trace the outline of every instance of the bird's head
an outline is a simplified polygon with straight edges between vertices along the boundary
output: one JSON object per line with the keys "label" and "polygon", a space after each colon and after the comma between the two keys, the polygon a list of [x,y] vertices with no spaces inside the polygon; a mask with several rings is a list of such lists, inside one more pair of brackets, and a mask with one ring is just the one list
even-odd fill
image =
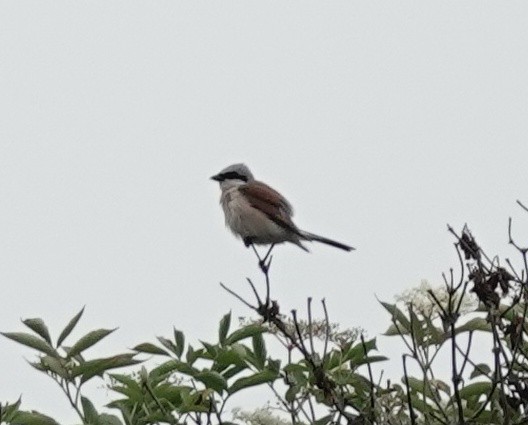
{"label": "bird's head", "polygon": [[239,164],[234,164],[227,167],[222,170],[217,174],[211,177],[211,179],[219,182],[222,189],[234,186],[238,186],[254,180],[252,173],[246,165],[242,163],[237,163]]}

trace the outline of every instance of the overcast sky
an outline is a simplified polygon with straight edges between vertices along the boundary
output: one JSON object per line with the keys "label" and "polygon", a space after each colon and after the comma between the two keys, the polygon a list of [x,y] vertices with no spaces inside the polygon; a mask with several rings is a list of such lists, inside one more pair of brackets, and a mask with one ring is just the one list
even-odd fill
{"label": "overcast sky", "polygon": [[[230,163],[245,162],[257,176],[283,193],[295,207],[295,222],[301,227],[358,247],[352,254],[313,244],[310,255],[292,245],[276,249],[272,274],[272,293],[285,311],[305,308],[306,297],[326,298],[331,318],[346,327],[361,326],[373,337],[384,331],[391,321],[375,297],[392,302],[395,295],[427,278],[433,285],[441,282],[441,273],[458,264],[446,223],[459,229],[467,222],[479,241],[494,253],[517,258],[507,243],[507,218],[513,215],[520,240],[528,241],[528,218],[515,203],[516,198],[528,202],[528,2],[519,2],[409,2],[157,1],[16,1],[0,2],[0,248],[0,331],[22,331],[20,318],[43,317],[56,337],[64,325],[85,304],[87,309],[75,337],[99,327],[120,329],[89,354],[110,355],[171,332],[174,325],[195,339],[214,340],[219,317],[231,309],[236,316],[250,313],[219,287],[219,280],[249,295],[244,277],[259,278],[254,255],[225,229],[217,184],[208,178]],[[35,352],[0,338],[0,401],[14,401],[23,393],[23,407],[37,409],[68,423],[76,421],[59,389],[25,363]],[[99,407],[111,398],[98,382],[90,391]],[[380,337],[380,346],[388,355],[398,355],[386,338]],[[394,376],[402,376],[397,358]]]}

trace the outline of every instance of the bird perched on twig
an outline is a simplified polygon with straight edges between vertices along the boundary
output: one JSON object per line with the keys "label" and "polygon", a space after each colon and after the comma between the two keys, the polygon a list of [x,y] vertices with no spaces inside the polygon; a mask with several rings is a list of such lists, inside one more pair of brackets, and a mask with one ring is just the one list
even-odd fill
{"label": "bird perched on twig", "polygon": [[308,252],[302,241],[316,241],[347,251],[354,250],[351,246],[299,229],[292,220],[293,209],[289,202],[278,192],[264,183],[254,179],[253,175],[247,166],[243,164],[232,164],[210,178],[219,182],[221,190],[221,197],[220,202],[224,212],[226,224],[235,235],[243,240],[246,246],[255,245],[271,245],[269,253],[275,244],[287,242],[293,243]]}

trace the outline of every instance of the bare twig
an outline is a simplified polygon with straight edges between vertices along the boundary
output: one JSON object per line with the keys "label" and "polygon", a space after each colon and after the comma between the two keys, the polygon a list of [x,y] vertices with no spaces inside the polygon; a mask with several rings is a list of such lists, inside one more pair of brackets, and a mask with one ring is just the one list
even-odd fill
{"label": "bare twig", "polygon": [[220,281],[220,286],[225,290],[235,297],[244,304],[251,309],[257,311],[257,307],[254,306],[249,303],[245,300],[239,295],[232,290],[221,282]]}
{"label": "bare twig", "polygon": [[259,306],[262,305],[262,302],[258,293],[256,289],[254,284],[253,283],[250,278],[246,278],[246,279],[250,285],[257,300]]}
{"label": "bare twig", "polygon": [[527,207],[519,200],[515,201],[517,202],[517,204],[527,212],[528,212],[528,207]]}

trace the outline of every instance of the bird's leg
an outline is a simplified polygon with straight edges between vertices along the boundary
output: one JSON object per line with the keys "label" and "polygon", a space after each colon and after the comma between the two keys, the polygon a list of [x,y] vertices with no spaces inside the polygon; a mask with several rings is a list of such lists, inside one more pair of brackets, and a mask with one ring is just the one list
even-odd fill
{"label": "bird's leg", "polygon": [[[261,260],[263,264],[265,264],[267,260],[270,255],[273,248],[274,248],[275,244],[271,244],[271,245],[264,258]],[[269,267],[269,262],[267,265],[268,269]],[[271,258],[270,261],[271,263]]]}
{"label": "bird's leg", "polygon": [[258,259],[260,268],[264,271],[263,267],[264,263],[259,254],[254,244],[252,242],[250,245]]}
{"label": "bird's leg", "polygon": [[268,268],[267,267],[265,263],[269,253],[262,259],[261,258],[253,242],[253,238],[249,236],[243,238],[243,241],[246,247],[251,247],[255,253],[259,261],[259,266],[264,273],[266,273]]}
{"label": "bird's leg", "polygon": [[[259,261],[259,266],[263,272],[263,273],[267,275],[271,261],[270,255],[272,250],[274,246],[274,244],[272,244],[264,257],[262,259],[258,252],[254,244],[252,242],[250,245],[255,253]],[[268,260],[269,257],[269,262]]]}
{"label": "bird's leg", "polygon": [[[269,270],[273,256],[271,254],[275,244],[271,244],[271,245],[266,254],[262,259],[259,254],[254,243],[251,241],[250,243],[250,238],[244,238],[244,242],[248,241],[255,254],[257,257],[259,266],[265,277],[266,285],[266,300],[264,304],[261,303],[260,299],[258,299],[259,304],[259,308],[265,313],[264,316],[266,318],[272,317],[275,313],[273,312],[278,309],[275,302],[272,303],[270,299],[270,293]],[[252,283],[250,282],[252,286],[253,287]]]}
{"label": "bird's leg", "polygon": [[265,317],[269,317],[268,309],[271,308],[272,304],[270,301],[270,292],[269,273],[269,269],[271,264],[272,258],[271,254],[274,244],[271,245],[263,259],[261,258],[254,244],[250,244],[257,257],[259,261],[259,266],[263,273],[265,277],[266,285],[266,299],[265,304],[261,304],[259,299],[259,306],[263,308],[266,313]]}
{"label": "bird's leg", "polygon": [[273,256],[272,257],[271,252],[275,244],[271,244],[271,245],[263,260],[261,262],[261,267],[265,276],[266,286],[266,306],[268,317],[270,313],[271,312],[268,310],[271,306],[270,301],[270,289],[269,274],[269,270]]}
{"label": "bird's leg", "polygon": [[272,256],[270,255],[272,250],[275,244],[271,244],[271,245],[263,259],[260,259],[260,256],[259,259],[259,265],[264,274],[268,277],[268,274],[269,268],[271,264]]}

